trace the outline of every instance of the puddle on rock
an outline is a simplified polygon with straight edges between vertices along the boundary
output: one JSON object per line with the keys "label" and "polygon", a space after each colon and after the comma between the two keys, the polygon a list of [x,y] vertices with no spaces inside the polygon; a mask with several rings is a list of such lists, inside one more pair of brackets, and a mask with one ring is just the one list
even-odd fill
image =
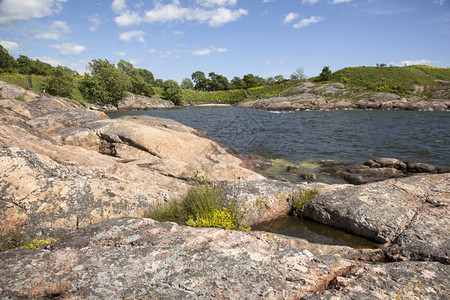
{"label": "puddle on rock", "polygon": [[355,248],[369,248],[374,249],[379,247],[379,244],[366,239],[333,227],[321,224],[317,222],[291,216],[284,216],[268,223],[262,224],[252,227],[252,230],[263,231],[294,237],[305,239],[312,243],[331,245],[349,246]]}

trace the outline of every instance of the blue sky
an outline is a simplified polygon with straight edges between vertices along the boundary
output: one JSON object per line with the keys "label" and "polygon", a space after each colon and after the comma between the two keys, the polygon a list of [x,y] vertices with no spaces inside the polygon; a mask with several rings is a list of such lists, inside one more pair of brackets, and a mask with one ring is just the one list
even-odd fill
{"label": "blue sky", "polygon": [[152,71],[156,78],[182,80],[196,71],[213,72],[226,76],[230,80],[235,76],[241,76],[250,73],[266,78],[280,74],[287,78],[298,68],[302,67],[308,77],[318,75],[324,66],[329,66],[334,71],[349,66],[373,66],[379,63],[398,65],[411,64],[425,64],[442,67],[450,67],[450,0],[182,0],[156,1],[126,0],[0,0],[0,44],[7,48],[12,56],[24,55],[56,65],[61,64],[84,74],[86,64],[93,59],[106,59],[116,63],[121,59],[131,62],[134,66]]}

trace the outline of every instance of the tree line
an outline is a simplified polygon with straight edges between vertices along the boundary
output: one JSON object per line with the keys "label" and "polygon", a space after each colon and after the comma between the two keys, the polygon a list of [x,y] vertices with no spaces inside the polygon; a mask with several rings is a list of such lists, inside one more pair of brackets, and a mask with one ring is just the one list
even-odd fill
{"label": "tree line", "polygon": [[[191,78],[183,79],[180,86],[175,80],[155,79],[151,71],[140,68],[136,68],[129,62],[121,60],[116,64],[110,62],[106,59],[95,59],[88,63],[87,69],[90,71],[81,76],[78,72],[62,66],[54,67],[47,63],[21,55],[16,59],[8,53],[7,49],[0,45],[0,73],[17,73],[27,75],[41,75],[46,77],[44,84],[45,92],[57,96],[70,97],[74,89],[78,88],[85,99],[91,102],[98,102],[115,104],[119,99],[123,98],[126,91],[150,97],[155,94],[155,88],[163,88],[162,98],[171,101],[180,106],[183,102],[182,89],[208,92],[247,89],[260,86],[280,84],[286,80],[281,74],[267,79],[249,73],[241,78],[236,76],[230,81],[224,76],[211,71],[206,78],[205,72],[199,71],[192,73]],[[302,68],[299,68],[291,75],[290,79],[306,79]]]}

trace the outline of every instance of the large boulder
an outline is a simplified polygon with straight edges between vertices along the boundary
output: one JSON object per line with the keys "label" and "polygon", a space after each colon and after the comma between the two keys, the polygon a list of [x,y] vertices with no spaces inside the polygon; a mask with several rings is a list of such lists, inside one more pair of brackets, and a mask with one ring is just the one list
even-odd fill
{"label": "large boulder", "polygon": [[140,95],[137,95],[127,92],[125,97],[121,99],[117,102],[117,109],[122,110],[144,110],[148,109],[167,108],[173,108],[175,105],[171,101],[163,100],[157,97],[148,97]]}
{"label": "large boulder", "polygon": [[390,259],[399,260],[413,259],[434,260],[450,263],[449,251],[450,239],[448,235],[448,229],[450,225],[450,211],[449,207],[450,197],[450,174],[434,174],[432,175],[420,175],[357,186],[351,186],[322,193],[305,205],[303,216],[359,235],[380,243],[388,243]]}

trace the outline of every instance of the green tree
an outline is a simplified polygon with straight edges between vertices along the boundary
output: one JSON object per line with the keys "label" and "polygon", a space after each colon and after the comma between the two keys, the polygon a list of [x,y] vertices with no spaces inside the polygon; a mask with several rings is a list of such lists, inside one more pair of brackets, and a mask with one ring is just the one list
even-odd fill
{"label": "green tree", "polygon": [[208,85],[208,79],[206,78],[204,73],[200,71],[195,71],[191,76],[192,80],[195,84],[194,89],[197,90],[203,91],[207,91]]}
{"label": "green tree", "polygon": [[155,79],[154,82],[154,86],[157,87],[163,88],[164,83],[163,79]]}
{"label": "green tree", "polygon": [[246,87],[246,82],[242,79],[236,76],[231,80],[231,88],[234,89],[245,89]]}
{"label": "green tree", "polygon": [[180,84],[181,89],[186,90],[192,90],[194,87],[194,85],[191,79],[187,78],[184,78],[182,81],[181,86]]}
{"label": "green tree", "polygon": [[7,49],[0,45],[0,72],[15,72],[17,65],[16,61],[13,56],[10,55]]}
{"label": "green tree", "polygon": [[65,67],[59,66],[53,68],[49,77],[45,80],[44,85],[46,90],[49,94],[59,96],[66,97],[70,97],[70,96],[75,85],[74,80],[72,73],[73,71]]}
{"label": "green tree", "polygon": [[124,72],[120,70],[113,64],[107,60],[95,59],[88,64],[88,68],[92,74],[86,76],[81,85],[81,89],[86,98],[103,103],[115,103],[124,96],[124,91],[131,91],[132,85],[130,78]]}
{"label": "green tree", "polygon": [[155,79],[153,73],[148,70],[139,68],[136,69],[137,75],[138,75],[143,78],[144,82],[151,85],[155,85],[154,84]]}
{"label": "green tree", "polygon": [[[145,80],[150,81],[149,74],[142,71],[146,71],[142,69],[137,69],[129,62],[124,60],[120,60],[117,65],[117,68],[123,72],[124,74],[128,76],[132,86],[130,91],[133,93],[150,97],[153,95],[153,90],[149,81],[148,84]],[[144,78],[141,74],[147,75]],[[147,71],[152,75],[151,72]]]}
{"label": "green tree", "polygon": [[321,81],[325,81],[329,80],[330,77],[332,73],[330,69],[329,70],[329,66],[324,66],[321,73],[320,72],[319,79]]}
{"label": "green tree", "polygon": [[275,81],[278,83],[284,80],[285,80],[284,76],[280,74],[281,75],[278,75],[274,76]]}
{"label": "green tree", "polygon": [[38,59],[34,60],[32,60],[30,74],[33,74],[45,76],[51,75],[50,74],[53,68],[50,64],[43,62]]}
{"label": "green tree", "polygon": [[177,82],[173,80],[168,80],[164,82],[162,98],[168,100],[172,101],[175,105],[182,105],[183,103],[183,95],[182,90]]}
{"label": "green tree", "polygon": [[32,62],[32,60],[26,56],[22,55],[21,54],[17,60],[18,72],[21,74],[31,74]]}

